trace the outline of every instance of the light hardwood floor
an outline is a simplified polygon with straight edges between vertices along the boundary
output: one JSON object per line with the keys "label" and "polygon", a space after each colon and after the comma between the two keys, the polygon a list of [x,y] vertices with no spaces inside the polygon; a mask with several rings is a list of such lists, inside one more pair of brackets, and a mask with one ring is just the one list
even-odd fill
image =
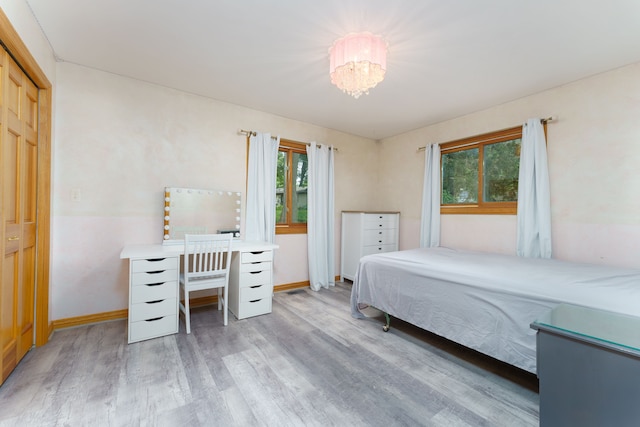
{"label": "light hardwood floor", "polygon": [[307,289],[278,293],[274,297],[273,314],[237,321],[231,314],[227,328],[222,325],[222,313],[206,307],[192,311],[192,334],[186,335],[182,321],[179,334],[127,345],[125,321],[116,321],[57,331],[46,346],[32,350],[0,389],[0,425],[33,426],[262,426],[538,426],[538,397],[536,376],[490,359],[394,319],[390,332],[384,334],[380,317],[358,320],[350,316],[349,305],[350,283],[339,283],[335,288],[314,292]]}

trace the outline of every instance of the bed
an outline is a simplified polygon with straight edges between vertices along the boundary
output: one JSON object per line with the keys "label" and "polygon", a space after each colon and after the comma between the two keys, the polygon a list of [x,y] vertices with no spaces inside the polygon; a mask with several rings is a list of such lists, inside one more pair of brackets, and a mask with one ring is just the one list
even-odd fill
{"label": "bed", "polygon": [[537,259],[459,250],[439,247],[417,249],[370,255],[361,258],[353,285],[351,296],[351,313],[356,318],[366,317],[358,308],[368,305],[424,329],[532,373],[536,373],[536,338],[530,324],[548,310],[563,302],[632,315],[640,316],[640,270],[567,262],[550,259]]}

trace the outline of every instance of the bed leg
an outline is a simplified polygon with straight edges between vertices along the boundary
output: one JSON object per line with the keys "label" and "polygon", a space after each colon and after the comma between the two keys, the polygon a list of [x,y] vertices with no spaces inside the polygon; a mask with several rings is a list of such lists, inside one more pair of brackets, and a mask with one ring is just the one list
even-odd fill
{"label": "bed leg", "polygon": [[391,318],[389,314],[385,312],[384,314],[386,322],[384,326],[383,324],[383,330],[384,332],[388,332],[390,328],[390,322]]}

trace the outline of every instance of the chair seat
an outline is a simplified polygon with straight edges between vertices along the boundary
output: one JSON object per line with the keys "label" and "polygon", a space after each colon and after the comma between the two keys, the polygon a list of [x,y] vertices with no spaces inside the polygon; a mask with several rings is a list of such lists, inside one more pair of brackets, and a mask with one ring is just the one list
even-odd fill
{"label": "chair seat", "polygon": [[[203,277],[190,279],[188,286],[188,291],[195,291],[207,289],[212,289],[225,287],[226,281],[226,276],[205,276]],[[180,284],[184,286],[184,276],[181,272],[180,277]]]}
{"label": "chair seat", "polygon": [[[198,277],[194,277],[190,278],[189,283],[190,285],[197,282],[205,280],[217,280],[215,279],[223,280],[225,279],[225,275],[208,275],[206,276]],[[184,284],[185,280],[184,274],[180,272],[179,278],[180,276],[180,283]]]}

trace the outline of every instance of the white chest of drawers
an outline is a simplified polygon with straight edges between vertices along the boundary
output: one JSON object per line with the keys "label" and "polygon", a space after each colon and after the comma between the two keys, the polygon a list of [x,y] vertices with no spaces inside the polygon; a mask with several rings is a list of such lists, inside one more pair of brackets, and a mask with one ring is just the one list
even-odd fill
{"label": "white chest of drawers", "polygon": [[342,211],[341,251],[341,280],[347,279],[354,280],[359,261],[362,256],[378,253],[398,251],[399,227],[399,212],[386,212]]}
{"label": "white chest of drawers", "polygon": [[273,273],[272,269],[273,255],[273,250],[250,251],[233,252],[230,274],[229,291],[229,310],[239,319],[270,313],[272,309],[273,281]]}
{"label": "white chest of drawers", "polygon": [[178,332],[178,296],[179,256],[171,256],[162,258],[136,259],[131,259],[129,268],[130,276],[128,328],[128,342],[131,343]]}

